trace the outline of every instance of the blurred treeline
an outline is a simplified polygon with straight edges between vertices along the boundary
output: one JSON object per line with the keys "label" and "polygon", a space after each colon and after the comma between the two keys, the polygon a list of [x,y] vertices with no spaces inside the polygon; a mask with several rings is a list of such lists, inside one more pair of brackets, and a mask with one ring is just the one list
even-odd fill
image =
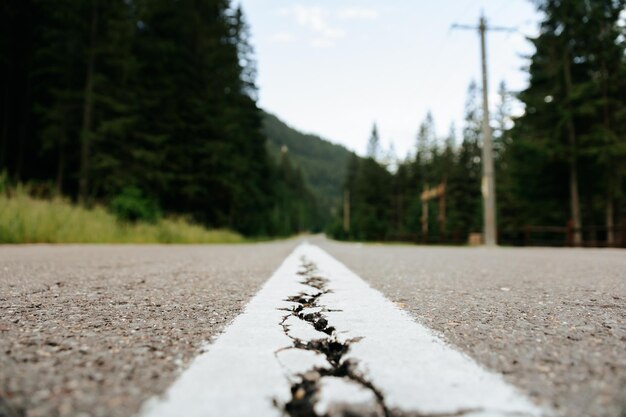
{"label": "blurred treeline", "polygon": [[292,166],[286,153],[279,162],[271,159],[266,149],[260,110],[256,106],[255,61],[243,12],[228,0],[54,0],[4,0],[0,6],[0,171],[6,171],[13,182],[28,182],[42,194],[64,194],[85,205],[122,201],[125,207],[143,206],[135,212],[151,217],[161,212],[187,215],[208,227],[231,228],[250,235],[282,235],[320,227],[316,204],[297,169]]}
{"label": "blurred treeline", "polygon": [[[516,95],[526,108],[522,116],[512,118],[511,97],[502,84],[498,102],[491,111],[496,171],[498,220],[501,242],[518,243],[529,225],[564,226],[569,222],[575,245],[584,240],[601,240],[612,245],[620,237],[626,212],[624,201],[626,168],[626,40],[624,0],[543,0],[534,2],[544,15],[539,36],[531,40],[537,51],[528,59],[529,87]],[[350,211],[349,232],[339,217],[332,228],[334,236],[356,239],[429,239],[465,242],[469,233],[482,231],[481,167],[482,115],[479,90],[474,83],[469,89],[464,126],[458,143],[454,126],[446,138],[436,137],[432,115],[428,115],[420,127],[415,152],[404,161],[396,162],[379,149],[378,133],[374,127],[366,160],[353,158],[349,164],[345,187],[349,194]],[[429,237],[423,235],[421,191],[445,181],[447,185],[445,229],[439,230],[437,200],[429,203]]]}
{"label": "blurred treeline", "polygon": [[267,145],[271,155],[280,158],[287,152],[293,164],[301,174],[316,200],[318,208],[320,225],[327,225],[337,213],[337,208],[341,205],[345,175],[344,168],[353,153],[342,146],[327,141],[317,136],[300,132],[289,126],[272,114],[264,113],[263,122],[264,131],[268,139]]}

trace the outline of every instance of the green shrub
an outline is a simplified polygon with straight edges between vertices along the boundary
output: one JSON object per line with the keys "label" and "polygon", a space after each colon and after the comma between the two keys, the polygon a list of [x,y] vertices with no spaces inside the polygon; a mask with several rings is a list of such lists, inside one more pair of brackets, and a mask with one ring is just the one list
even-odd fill
{"label": "green shrub", "polygon": [[126,187],[116,196],[111,201],[109,207],[112,213],[120,220],[132,222],[141,221],[154,224],[161,216],[161,212],[157,202],[153,199],[144,196],[141,190],[135,187]]}

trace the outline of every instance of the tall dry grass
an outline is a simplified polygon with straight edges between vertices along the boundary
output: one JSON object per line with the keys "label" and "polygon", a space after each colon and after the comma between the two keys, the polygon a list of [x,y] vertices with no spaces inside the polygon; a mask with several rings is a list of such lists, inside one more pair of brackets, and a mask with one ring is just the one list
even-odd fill
{"label": "tall dry grass", "polygon": [[245,241],[242,236],[229,230],[210,230],[179,218],[169,218],[158,220],[155,224],[141,223],[125,223],[118,220],[104,208],[99,206],[89,209],[74,205],[62,198],[44,199],[33,198],[23,188],[19,186],[12,191],[10,196],[0,192],[0,243],[236,243]]}

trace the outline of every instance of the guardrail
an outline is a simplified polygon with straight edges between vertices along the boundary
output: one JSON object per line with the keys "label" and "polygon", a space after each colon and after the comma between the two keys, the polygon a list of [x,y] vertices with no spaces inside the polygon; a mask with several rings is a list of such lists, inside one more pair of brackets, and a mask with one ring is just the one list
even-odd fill
{"label": "guardrail", "polygon": [[[611,227],[594,225],[577,228],[573,227],[573,222],[569,221],[567,225],[562,227],[554,226],[524,226],[523,246],[530,246],[544,245],[553,246],[560,246],[603,247],[626,247],[626,219],[624,219],[621,225]],[[581,242],[579,246],[575,242],[575,236],[578,231],[581,235]],[[613,240],[609,239],[610,232],[612,232]]]}
{"label": "guardrail", "polygon": [[[573,227],[573,222],[569,222],[564,226],[552,226],[528,225],[523,227],[499,231],[498,244],[505,246],[523,246],[582,247],[619,247],[626,248],[626,217],[621,224],[611,228],[604,226],[587,226],[577,229]],[[420,244],[435,244],[464,245],[469,243],[468,236],[461,233],[452,231],[441,235],[435,233],[424,236],[419,233],[406,233],[389,235],[377,240],[391,242],[412,242]],[[582,241],[580,245],[576,245],[574,237],[578,229],[581,233]],[[613,231],[613,240],[609,241],[609,231]]]}

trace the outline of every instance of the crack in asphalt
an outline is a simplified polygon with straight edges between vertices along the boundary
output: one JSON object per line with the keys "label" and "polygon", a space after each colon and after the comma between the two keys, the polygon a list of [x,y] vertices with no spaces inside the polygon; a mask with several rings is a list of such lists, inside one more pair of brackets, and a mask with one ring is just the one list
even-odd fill
{"label": "crack in asphalt", "polygon": [[[412,411],[404,411],[397,408],[390,408],[386,403],[384,393],[369,380],[358,370],[359,360],[352,358],[344,359],[352,344],[360,342],[363,337],[355,337],[341,342],[337,336],[335,327],[331,326],[325,313],[342,310],[331,309],[319,302],[323,295],[332,292],[328,285],[330,280],[319,275],[316,265],[302,257],[301,269],[296,273],[302,277],[300,283],[314,289],[313,294],[302,290],[299,294],[288,296],[286,300],[297,305],[280,309],[287,312],[280,323],[284,332],[293,342],[292,346],[279,349],[274,354],[290,349],[298,349],[315,352],[324,356],[329,366],[314,366],[310,369],[296,375],[296,379],[291,385],[291,399],[285,404],[274,401],[275,406],[281,409],[285,416],[292,417],[460,417],[487,410],[480,408],[472,408],[440,413],[423,413]],[[357,384],[372,393],[376,403],[368,406],[344,403],[340,404],[330,404],[328,413],[320,414],[314,409],[320,398],[321,382],[324,377],[342,378]],[[329,337],[305,341],[290,334],[290,326],[286,321],[291,317],[295,317],[313,327],[316,331],[324,333]],[[524,414],[504,412],[510,416],[520,416]],[[311,309],[319,311],[306,312]]]}
{"label": "crack in asphalt", "polygon": [[[336,329],[330,325],[324,313],[328,311],[324,305],[320,305],[319,300],[321,296],[332,291],[328,287],[329,280],[316,274],[318,269],[315,264],[303,258],[301,268],[297,273],[304,278],[301,283],[316,290],[313,294],[302,292],[285,299],[298,305],[286,310],[290,313],[285,315],[280,323],[285,333],[293,342],[293,346],[285,349],[299,349],[311,351],[324,355],[330,367],[315,367],[298,375],[298,380],[291,385],[292,399],[281,407],[287,416],[294,417],[331,417],[329,413],[320,416],[315,409],[315,405],[319,399],[320,383],[322,378],[327,377],[345,378],[372,392],[376,400],[378,409],[373,410],[368,414],[356,413],[346,405],[343,410],[333,413],[332,417],[364,415],[395,417],[385,404],[382,392],[378,389],[357,370],[358,361],[353,359],[342,360],[352,344],[358,342],[362,338],[353,338],[343,341],[337,338]],[[287,319],[293,316],[310,325],[317,331],[327,334],[327,338],[304,341],[290,334]],[[305,313],[305,309],[319,309],[317,312]]]}

